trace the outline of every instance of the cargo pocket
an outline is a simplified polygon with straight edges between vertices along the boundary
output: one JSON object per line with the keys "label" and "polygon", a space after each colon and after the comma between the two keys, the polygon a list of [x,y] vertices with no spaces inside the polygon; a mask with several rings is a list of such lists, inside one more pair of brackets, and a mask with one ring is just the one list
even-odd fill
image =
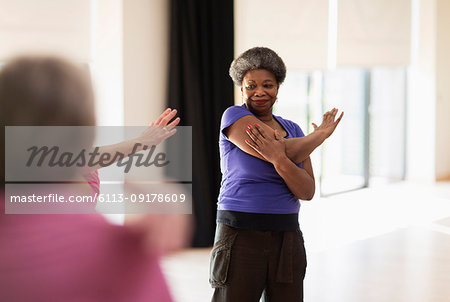
{"label": "cargo pocket", "polygon": [[232,246],[238,233],[234,233],[219,241],[216,244],[213,248],[210,255],[210,271],[209,282],[213,288],[220,287],[224,287],[226,284],[230,265],[231,255]]}

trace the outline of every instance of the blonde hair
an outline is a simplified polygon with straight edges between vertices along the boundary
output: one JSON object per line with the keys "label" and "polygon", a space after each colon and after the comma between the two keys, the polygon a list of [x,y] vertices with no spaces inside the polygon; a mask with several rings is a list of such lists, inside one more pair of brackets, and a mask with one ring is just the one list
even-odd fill
{"label": "blonde hair", "polygon": [[14,59],[5,65],[0,72],[0,118],[3,125],[26,126],[90,126],[95,125],[95,116],[92,86],[87,72],[64,59],[53,57],[39,57],[25,56]]}
{"label": "blonde hair", "polygon": [[[68,61],[61,58],[42,56],[22,56],[13,59],[1,68],[0,73],[0,118],[2,125],[0,133],[0,174],[4,181],[5,161],[5,131],[4,126],[95,126],[94,100],[92,86],[88,72]],[[94,137],[84,137],[83,140],[92,140]]]}

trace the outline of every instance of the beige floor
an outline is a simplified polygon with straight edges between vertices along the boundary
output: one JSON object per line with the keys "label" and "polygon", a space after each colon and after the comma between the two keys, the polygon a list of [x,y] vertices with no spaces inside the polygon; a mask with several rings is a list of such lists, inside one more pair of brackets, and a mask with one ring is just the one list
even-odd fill
{"label": "beige floor", "polygon": [[[413,183],[398,183],[324,198],[317,198],[302,204],[300,221],[308,254],[308,268],[305,283],[305,302],[312,302],[450,302],[450,183],[442,183],[435,185],[428,185]],[[209,301],[212,291],[208,283],[209,249],[190,249],[167,258],[162,264],[176,302],[196,302]]]}

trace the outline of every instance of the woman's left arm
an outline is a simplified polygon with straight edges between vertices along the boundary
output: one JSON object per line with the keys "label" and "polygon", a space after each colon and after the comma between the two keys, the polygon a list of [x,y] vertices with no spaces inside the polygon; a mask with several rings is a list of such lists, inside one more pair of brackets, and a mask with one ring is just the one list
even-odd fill
{"label": "woman's left arm", "polygon": [[247,131],[251,139],[245,141],[249,145],[269,162],[273,164],[277,172],[281,176],[292,193],[298,198],[304,200],[310,200],[313,198],[315,191],[315,181],[310,158],[309,157],[303,161],[303,168],[300,168],[287,157],[286,152],[285,139],[283,141],[276,130],[273,138],[265,134],[263,130],[250,127]]}
{"label": "woman's left arm", "polygon": [[296,165],[286,156],[286,157],[279,160],[273,163],[274,166],[279,175],[281,176],[292,193],[298,198],[304,200],[310,200],[314,197],[315,191],[315,182],[314,177],[312,171],[311,161],[308,157],[303,163],[304,168],[300,168]]}

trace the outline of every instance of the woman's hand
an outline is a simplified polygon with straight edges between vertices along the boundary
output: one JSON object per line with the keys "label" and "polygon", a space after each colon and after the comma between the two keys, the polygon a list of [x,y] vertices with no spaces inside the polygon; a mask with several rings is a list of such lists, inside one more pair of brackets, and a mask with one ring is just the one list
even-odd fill
{"label": "woman's hand", "polygon": [[146,252],[160,256],[172,253],[188,246],[191,239],[192,229],[192,221],[190,215],[184,214],[134,214],[130,215],[126,215],[125,225],[138,232],[143,235],[144,245]]}
{"label": "woman's hand", "polygon": [[312,123],[312,124],[314,128],[314,132],[318,131],[323,133],[324,137],[327,138],[332,134],[341,120],[343,116],[344,113],[342,112],[339,117],[335,120],[336,115],[338,111],[338,109],[334,108],[330,111],[326,112],[323,116],[322,125],[318,126],[314,123]]}
{"label": "woman's hand", "polygon": [[179,124],[180,118],[178,117],[171,121],[176,115],[177,110],[168,108],[160,115],[156,122],[152,122],[150,126],[146,129],[143,132],[139,137],[124,141],[116,144],[98,147],[97,153],[101,154],[108,153],[116,160],[103,164],[97,163],[92,166],[88,167],[86,173],[89,173],[95,170],[111,165],[119,160],[121,157],[115,157],[114,154],[121,153],[127,156],[129,156],[135,153],[143,150],[144,146],[151,147],[159,144],[166,139],[176,133],[175,127]]}
{"label": "woman's hand", "polygon": [[[171,205],[160,203],[150,212],[145,214],[125,214],[125,226],[141,234],[146,250],[150,253],[155,254],[159,256],[174,252],[183,248],[187,247],[191,240],[192,230],[192,215],[186,214],[169,213],[168,210]],[[126,196],[135,195],[147,195],[152,194],[152,185],[128,183],[124,187],[124,193]],[[186,202],[177,206],[178,211],[188,210],[188,205],[190,202],[190,193],[184,185],[170,184],[170,194],[174,194],[179,196],[183,193],[186,197]],[[143,209],[141,204],[130,202],[125,202],[125,212],[136,213]],[[168,188],[169,185],[161,181],[160,188]],[[165,215],[161,212],[167,212]]]}
{"label": "woman's hand", "polygon": [[251,140],[246,140],[246,143],[262,156],[264,159],[273,164],[276,171],[283,179],[291,192],[298,198],[305,200],[309,200],[313,198],[315,190],[314,175],[309,157],[304,160],[304,168],[299,167],[287,157],[286,152],[285,139],[280,136],[277,130],[275,130],[273,135],[266,134],[266,132],[259,126],[256,123],[255,126],[248,126],[247,134],[248,134]]}
{"label": "woman's hand", "polygon": [[253,125],[255,126],[248,125],[247,133],[251,140],[245,140],[245,142],[263,157],[269,162],[274,164],[280,160],[286,159],[286,151],[285,140],[281,138],[281,137],[276,129],[273,135],[268,135],[258,124]]}
{"label": "woman's hand", "polygon": [[137,142],[142,143],[140,144],[150,146],[159,144],[163,141],[177,132],[175,128],[179,123],[181,118],[177,117],[171,123],[170,121],[176,116],[177,110],[173,109],[167,108],[159,117],[156,122],[152,122],[150,126],[137,138]]}
{"label": "woman's hand", "polygon": [[164,126],[172,128],[176,126],[180,122],[180,118],[178,117],[169,124],[170,120],[172,120],[175,116],[178,110],[174,109],[167,108],[159,117],[156,122],[152,122],[150,126],[159,126],[164,127]]}

